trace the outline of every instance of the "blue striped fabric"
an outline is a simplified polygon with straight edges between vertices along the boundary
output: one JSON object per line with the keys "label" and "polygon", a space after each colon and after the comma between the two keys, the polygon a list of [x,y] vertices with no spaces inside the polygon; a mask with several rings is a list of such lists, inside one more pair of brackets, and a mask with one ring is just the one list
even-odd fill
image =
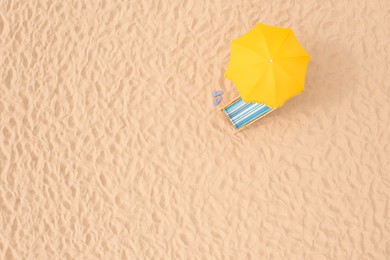
{"label": "blue striped fabric", "polygon": [[242,127],[261,116],[273,109],[263,104],[257,103],[246,103],[240,98],[235,102],[223,109],[226,114],[237,130]]}

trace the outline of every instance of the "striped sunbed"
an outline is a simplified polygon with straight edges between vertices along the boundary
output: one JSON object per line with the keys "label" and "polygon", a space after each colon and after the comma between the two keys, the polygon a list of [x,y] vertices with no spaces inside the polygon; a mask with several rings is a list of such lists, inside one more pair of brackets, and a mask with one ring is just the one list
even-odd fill
{"label": "striped sunbed", "polygon": [[257,103],[246,103],[239,97],[234,100],[223,108],[222,109],[224,113],[225,113],[229,120],[235,128],[238,131],[242,129],[246,126],[255,121],[261,117],[272,111],[273,109],[263,104]]}

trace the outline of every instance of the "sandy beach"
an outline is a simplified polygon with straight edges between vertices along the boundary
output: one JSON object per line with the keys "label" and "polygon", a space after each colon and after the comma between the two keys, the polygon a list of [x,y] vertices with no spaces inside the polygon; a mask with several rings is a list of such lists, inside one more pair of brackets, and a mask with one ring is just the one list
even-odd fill
{"label": "sandy beach", "polygon": [[[205,1],[132,1],[81,0],[77,1],[44,1],[2,0],[0,7],[0,259],[339,259],[390,259],[390,2],[386,0],[292,1]],[[311,57],[307,72],[305,90],[282,107],[236,135],[232,127],[212,104],[211,91],[224,90],[221,107],[239,94],[233,83],[224,77],[230,54],[230,41],[246,33],[258,23],[291,28]]]}

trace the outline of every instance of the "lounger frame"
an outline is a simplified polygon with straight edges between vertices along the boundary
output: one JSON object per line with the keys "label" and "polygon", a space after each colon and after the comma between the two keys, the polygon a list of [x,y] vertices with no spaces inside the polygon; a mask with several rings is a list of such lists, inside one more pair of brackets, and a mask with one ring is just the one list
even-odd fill
{"label": "lounger frame", "polygon": [[237,97],[233,99],[233,100],[229,102],[221,108],[220,109],[220,113],[221,111],[224,115],[224,116],[231,126],[232,125],[235,129],[236,131],[233,133],[235,134],[239,132],[255,122],[263,117],[267,115],[277,109],[272,109],[269,111],[265,113],[259,117],[253,120],[247,124],[243,126],[240,128],[236,128],[236,127],[231,121],[228,116],[225,112],[223,112],[224,109],[232,104],[241,98],[242,97],[238,96]]}

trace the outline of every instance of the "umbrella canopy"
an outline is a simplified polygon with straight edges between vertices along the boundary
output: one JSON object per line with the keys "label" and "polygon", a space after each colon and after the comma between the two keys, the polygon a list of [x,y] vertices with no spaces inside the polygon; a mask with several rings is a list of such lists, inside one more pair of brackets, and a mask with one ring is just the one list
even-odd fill
{"label": "umbrella canopy", "polygon": [[231,55],[229,64],[225,74],[227,78],[233,81],[244,101],[262,103],[272,108],[276,108],[282,106],[287,100],[303,91],[307,66],[310,59],[309,55],[300,45],[291,29],[269,26],[262,24],[257,24],[250,32],[236,39],[231,42]]}

